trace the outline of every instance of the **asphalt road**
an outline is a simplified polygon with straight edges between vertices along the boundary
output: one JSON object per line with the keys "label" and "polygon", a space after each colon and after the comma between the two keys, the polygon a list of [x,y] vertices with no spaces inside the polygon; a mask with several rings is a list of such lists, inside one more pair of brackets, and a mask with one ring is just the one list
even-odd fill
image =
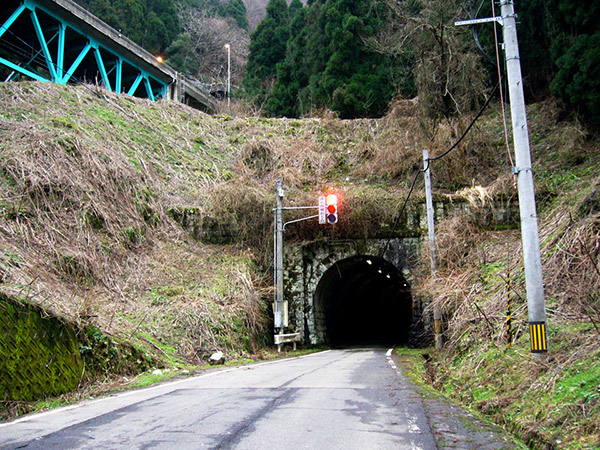
{"label": "asphalt road", "polygon": [[322,352],[301,357],[214,371],[201,375],[25,417],[10,423],[0,424],[0,448],[5,449],[151,449],[312,449],[419,449],[430,450],[439,448],[440,436],[434,436],[421,396],[413,385],[402,376],[384,349],[353,349]]}

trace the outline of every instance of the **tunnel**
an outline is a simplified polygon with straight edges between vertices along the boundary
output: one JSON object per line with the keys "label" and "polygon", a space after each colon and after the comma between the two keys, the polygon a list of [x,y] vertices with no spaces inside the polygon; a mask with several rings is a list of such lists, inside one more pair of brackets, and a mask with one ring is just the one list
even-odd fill
{"label": "tunnel", "polygon": [[338,261],[323,274],[316,288],[314,302],[317,324],[324,334],[326,343],[334,347],[342,347],[362,345],[394,345],[407,343],[412,315],[412,299],[409,285],[402,274],[395,266],[380,258],[372,256],[355,256]]}

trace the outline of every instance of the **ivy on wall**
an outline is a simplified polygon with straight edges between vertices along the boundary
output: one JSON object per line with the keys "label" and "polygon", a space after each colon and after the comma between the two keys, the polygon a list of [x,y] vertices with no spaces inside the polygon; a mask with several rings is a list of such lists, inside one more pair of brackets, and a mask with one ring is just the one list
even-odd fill
{"label": "ivy on wall", "polygon": [[0,400],[29,400],[62,394],[77,387],[83,370],[83,364],[76,335],[75,327],[57,318],[47,316],[38,307],[22,304],[0,294],[0,377]]}

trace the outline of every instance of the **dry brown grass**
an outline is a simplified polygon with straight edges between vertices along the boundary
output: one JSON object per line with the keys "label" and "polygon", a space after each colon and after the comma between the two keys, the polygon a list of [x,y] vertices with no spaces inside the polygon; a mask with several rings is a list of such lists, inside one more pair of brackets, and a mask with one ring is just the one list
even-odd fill
{"label": "dry brown grass", "polygon": [[[40,298],[54,298],[49,292],[63,292],[53,307],[84,322],[102,314],[97,299],[106,297],[116,304],[133,304],[125,292],[131,279],[132,260],[142,258],[162,243],[188,239],[166,212],[173,207],[198,208],[204,228],[264,250],[255,256],[268,267],[275,179],[282,176],[289,205],[315,204],[318,194],[330,189],[342,194],[342,211],[337,237],[385,234],[393,223],[411,177],[421,166],[422,124],[405,114],[392,114],[381,120],[341,121],[329,116],[301,121],[240,117],[243,113],[210,117],[173,102],[157,104],[84,87],[75,88],[33,83],[8,83],[2,86],[2,171],[5,194],[4,246],[24,261],[19,269],[11,268],[3,277],[22,278],[18,286],[37,284]],[[459,153],[433,169],[438,190],[457,185],[455,171],[468,172],[469,185],[476,168],[457,164]],[[456,136],[465,119],[437,126],[431,147],[434,151],[443,149]],[[320,235],[311,224],[301,223],[290,232],[289,238],[310,239]]]}
{"label": "dry brown grass", "polygon": [[[405,105],[379,120],[342,121],[330,116],[300,120],[260,118],[235,106],[219,115],[208,116],[173,102],[153,103],[84,88],[35,83],[2,83],[0,91],[0,291],[34,303],[82,325],[95,324],[107,333],[145,344],[161,357],[199,361],[216,348],[236,353],[254,353],[267,333],[275,180],[283,177],[287,205],[314,205],[319,194],[331,190],[341,195],[340,222],[335,228],[317,228],[313,222],[300,222],[286,231],[286,240],[388,236],[415,173],[422,167],[422,148],[427,146],[434,157],[448,148],[470,122],[469,116],[434,122],[411,116],[411,105]],[[599,249],[598,202],[592,191],[582,203],[577,191],[587,189],[584,177],[597,172],[596,146],[577,122],[558,127],[556,108],[549,103],[531,106],[531,135],[538,138],[532,152],[544,165],[535,173],[545,199],[573,195],[544,214],[541,229],[549,320],[553,325],[554,365],[529,360],[524,366],[532,374],[510,384],[509,376],[520,376],[508,362],[487,364],[487,358],[505,347],[506,270],[512,275],[515,362],[527,353],[526,304],[518,231],[484,231],[489,222],[484,212],[492,200],[508,203],[513,195],[498,112],[492,107],[455,151],[432,165],[434,191],[469,203],[469,214],[453,217],[438,226],[439,269],[436,277],[428,277],[428,256],[425,252],[415,295],[428,298],[441,307],[447,327],[448,351],[440,360],[448,369],[456,359],[462,361],[457,375],[464,397],[475,396],[485,383],[475,375],[499,378],[510,389],[536,394],[559,385],[571,367],[598,353],[598,257]],[[229,242],[226,246],[195,242],[167,213],[176,208],[193,211],[201,236]],[[508,407],[516,401],[501,393],[476,403],[492,411]],[[576,400],[557,420],[586,418],[581,402]],[[422,199],[420,180],[414,195]]]}
{"label": "dry brown grass", "polygon": [[[512,280],[513,312],[517,337],[524,332],[527,320],[520,237],[517,231],[487,232],[468,216],[456,216],[442,222],[436,233],[436,241],[438,252],[438,271],[436,276],[429,276],[429,250],[424,248],[421,258],[422,281],[416,287],[418,294],[432,299],[428,312],[438,305],[447,319],[448,338],[451,348],[465,337],[464,332],[475,322],[478,326],[471,331],[493,339],[500,347],[506,342],[504,328],[506,304],[508,269]],[[600,335],[600,313],[598,294],[600,290],[600,271],[598,265],[598,255],[600,251],[599,230],[599,216],[595,214],[576,221],[569,213],[563,211],[544,223],[540,233],[543,244],[543,266],[547,311],[551,320],[591,323]]]}
{"label": "dry brown grass", "polygon": [[[531,448],[562,448],[595,448],[600,440],[599,406],[597,389],[600,348],[600,322],[598,298],[600,278],[598,259],[600,251],[600,219],[597,208],[598,185],[582,180],[540,217],[540,232],[550,346],[549,357],[540,359],[529,356],[528,319],[520,237],[519,231],[484,231],[476,213],[449,218],[438,226],[439,269],[436,276],[429,275],[428,251],[423,251],[421,277],[414,293],[432,300],[425,313],[430,315],[434,306],[439,306],[444,315],[445,335],[445,351],[435,356],[427,367],[427,375],[433,384],[486,414],[519,434]],[[511,273],[512,347],[508,350],[506,335],[507,279]],[[487,198],[487,191],[471,187],[460,194],[476,205]]]}
{"label": "dry brown grass", "polygon": [[[427,146],[434,157],[448,148],[470,122],[469,116],[434,122],[410,116],[410,107],[377,120],[342,121],[329,116],[299,120],[244,117],[244,112],[209,116],[172,102],[153,103],[101,92],[102,99],[85,87],[65,87],[36,83],[0,84],[0,208],[0,290],[38,304],[82,324],[93,323],[115,336],[151,341],[150,346],[173,345],[178,356],[195,361],[215,348],[233,348],[235,352],[252,352],[261,342],[268,314],[275,179],[283,177],[287,205],[315,205],[319,194],[331,190],[341,194],[340,223],[334,228],[316,227],[314,222],[301,222],[286,230],[286,240],[388,236],[415,173],[422,167],[422,148]],[[512,271],[517,344],[524,343],[525,296],[519,259],[520,243],[515,232],[485,232],[481,227],[488,224],[481,213],[492,199],[508,202],[512,193],[498,113],[493,107],[456,150],[432,166],[435,193],[460,193],[453,198],[470,201],[470,215],[453,218],[437,228],[440,267],[437,278],[424,278],[418,289],[421,296],[431,296],[444,310],[450,345],[458,351],[483,338],[503,346],[506,266]],[[562,220],[544,236],[553,250],[543,262],[557,276],[547,281],[553,301],[552,320],[597,320],[597,302],[585,307],[578,303],[595,284],[593,258],[597,258],[597,220],[591,214],[586,222]],[[571,125],[574,143],[553,129],[557,119],[550,104],[535,106],[532,131],[547,138],[533,150],[546,156],[558,141],[566,145],[547,166],[557,168],[565,162],[590,158],[594,153],[585,145],[587,136],[576,123]],[[167,213],[175,207],[196,211],[200,230],[230,243],[225,247],[197,243]],[[422,199],[420,179],[413,198]],[[540,184],[552,187],[553,177]],[[581,285],[581,292],[570,289]]]}
{"label": "dry brown grass", "polygon": [[551,313],[580,322],[592,322],[600,337],[600,268],[598,262],[598,256],[600,252],[600,214],[595,214],[588,216],[581,220],[574,220],[572,216],[565,213],[555,218],[545,231],[550,234],[545,244],[547,250],[544,260],[544,266],[547,271],[545,282],[549,289],[549,294],[556,302],[556,306],[551,309]]}
{"label": "dry brown grass", "polygon": [[435,307],[439,307],[445,318],[449,330],[448,340],[451,342],[474,322],[487,325],[488,320],[484,312],[474,303],[477,296],[482,291],[482,286],[478,279],[478,269],[481,262],[481,256],[479,252],[479,244],[485,240],[486,236],[484,232],[465,215],[455,215],[441,223],[436,230],[436,242],[438,269],[435,274],[430,274],[429,249],[424,246],[421,255],[421,281],[415,287],[415,294],[431,300],[424,313],[430,315]]}
{"label": "dry brown grass", "polygon": [[[219,115],[211,117],[172,102],[155,103],[119,96],[89,87],[65,87],[35,83],[6,83],[1,86],[0,180],[2,213],[0,221],[1,262],[0,266],[1,288],[8,295],[38,304],[81,325],[94,324],[109,333],[129,339],[152,337],[177,346],[178,355],[194,359],[210,349],[226,346],[246,351],[257,345],[266,321],[264,286],[270,264],[273,188],[277,177],[283,177],[289,205],[312,205],[320,193],[331,189],[342,194],[343,212],[336,236],[376,234],[389,229],[407,187],[390,186],[420,165],[420,151],[410,150],[415,141],[410,119],[342,121],[329,117],[303,120],[273,119]],[[213,258],[210,248],[192,241],[167,211],[180,207],[195,210],[202,231],[253,249],[251,257],[240,255],[215,261],[215,266],[203,268],[201,261]],[[322,233],[305,221],[286,234],[286,239],[314,239]],[[219,285],[219,280],[203,277],[203,270],[223,275],[236,290],[208,294],[210,286]],[[252,259],[263,265],[266,275],[252,268]],[[167,252],[186,262],[184,266],[165,256]],[[235,254],[235,245],[225,253]],[[163,288],[173,295],[163,295]]]}
{"label": "dry brown grass", "polygon": [[[261,340],[265,319],[265,304],[249,257],[230,250],[230,259],[217,259],[209,271],[226,270],[224,275],[237,290],[204,294],[203,283],[210,286],[218,283],[172,259],[167,263],[161,262],[168,254],[185,262],[210,258],[212,250],[193,242],[166,212],[174,206],[206,203],[207,194],[227,169],[224,162],[231,157],[216,150],[222,143],[215,139],[214,120],[201,124],[203,115],[175,103],[155,104],[102,92],[106,99],[99,99],[87,88],[63,88],[51,85],[8,83],[2,86],[3,113],[1,117],[0,196],[0,268],[3,292],[16,298],[35,303],[82,326],[93,324],[114,335],[135,341],[145,334],[177,347],[180,358],[189,356],[185,349],[191,346],[198,355],[220,348],[236,353],[249,351]],[[175,285],[187,299],[175,308],[169,302],[146,308],[157,288]],[[202,317],[208,305],[222,305],[209,313],[210,318],[218,317],[224,332],[215,334],[211,322],[182,323],[182,317]],[[160,318],[161,328],[151,325]],[[236,329],[227,323],[239,322]]]}

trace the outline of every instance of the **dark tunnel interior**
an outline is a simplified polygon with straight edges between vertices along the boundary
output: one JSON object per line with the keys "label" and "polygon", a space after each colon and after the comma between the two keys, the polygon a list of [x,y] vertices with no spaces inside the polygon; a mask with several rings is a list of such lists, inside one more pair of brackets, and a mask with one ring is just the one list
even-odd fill
{"label": "dark tunnel interior", "polygon": [[412,299],[409,286],[402,274],[396,267],[381,258],[370,256],[355,256],[337,262],[325,272],[318,284],[315,294],[315,308],[321,310],[319,316],[324,317],[327,343],[335,347],[342,346],[369,345],[390,345],[407,343],[412,315]]}

